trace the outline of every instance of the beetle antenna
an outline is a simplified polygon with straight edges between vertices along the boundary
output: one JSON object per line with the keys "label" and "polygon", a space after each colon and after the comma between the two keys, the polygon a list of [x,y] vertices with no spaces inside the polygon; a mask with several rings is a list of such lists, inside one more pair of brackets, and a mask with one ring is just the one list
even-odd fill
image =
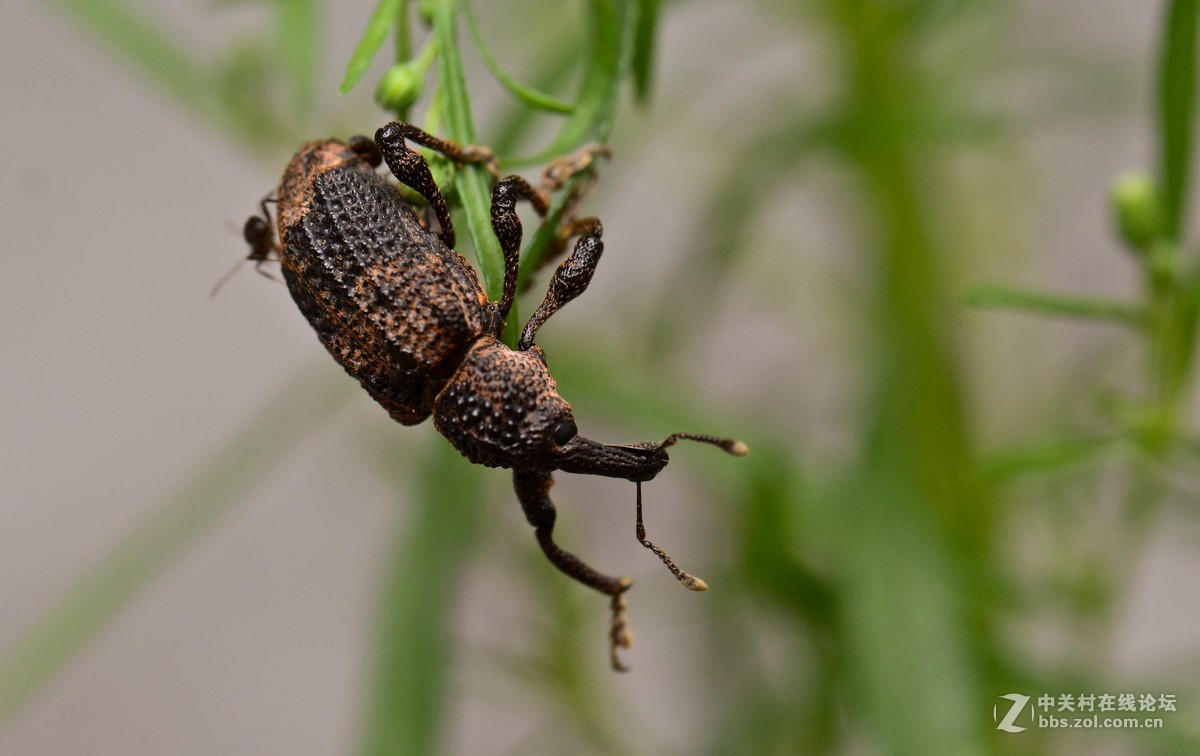
{"label": "beetle antenna", "polygon": [[723,439],[708,435],[683,433],[674,433],[667,437],[656,449],[660,451],[675,444],[680,440],[691,440],[717,446],[733,456],[745,456],[749,451],[748,445],[740,441],[731,439]]}
{"label": "beetle antenna", "polygon": [[636,482],[637,490],[637,498],[636,535],[639,542],[645,547],[657,555],[660,559],[682,584],[690,590],[698,592],[708,590],[707,582],[682,570],[664,550],[647,540],[643,517],[641,487],[641,482]]}

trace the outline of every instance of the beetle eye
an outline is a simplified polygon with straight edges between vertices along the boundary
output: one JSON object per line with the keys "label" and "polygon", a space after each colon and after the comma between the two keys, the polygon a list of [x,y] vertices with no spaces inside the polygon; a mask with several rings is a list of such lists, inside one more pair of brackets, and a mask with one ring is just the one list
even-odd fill
{"label": "beetle eye", "polygon": [[555,443],[561,446],[567,443],[578,434],[578,430],[576,424],[573,419],[569,418],[559,423],[552,431],[552,436]]}

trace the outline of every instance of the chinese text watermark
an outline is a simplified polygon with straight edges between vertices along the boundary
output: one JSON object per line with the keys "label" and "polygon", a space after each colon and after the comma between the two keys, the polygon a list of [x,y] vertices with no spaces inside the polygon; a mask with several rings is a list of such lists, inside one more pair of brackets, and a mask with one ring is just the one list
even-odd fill
{"label": "chinese text watermark", "polygon": [[993,708],[993,718],[999,731],[1018,733],[1030,728],[1053,729],[1061,728],[1120,729],[1159,728],[1165,726],[1162,714],[1176,711],[1176,695],[1167,693],[1081,693],[1041,694],[1035,697],[1018,693],[1003,694]]}

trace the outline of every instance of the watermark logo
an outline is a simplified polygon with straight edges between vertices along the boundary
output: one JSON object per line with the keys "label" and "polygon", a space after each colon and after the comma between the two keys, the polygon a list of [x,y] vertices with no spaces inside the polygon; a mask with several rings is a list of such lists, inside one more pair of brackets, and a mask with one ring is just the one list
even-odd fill
{"label": "watermark logo", "polygon": [[1010,693],[999,697],[1002,699],[1006,699],[1012,703],[1001,720],[999,710],[1001,705],[994,705],[993,710],[993,718],[997,723],[997,729],[1012,733],[1023,732],[1027,728],[1014,724],[1016,719],[1030,700],[1029,696],[1016,693]]}
{"label": "watermark logo", "polygon": [[1041,729],[1116,729],[1163,728],[1165,719],[1157,714],[1177,711],[1175,694],[1128,693],[1083,693],[1041,694],[1036,698],[1020,693],[1010,693],[999,696],[1000,702],[993,705],[993,719],[998,730],[1010,733],[1020,733],[1031,727]]}

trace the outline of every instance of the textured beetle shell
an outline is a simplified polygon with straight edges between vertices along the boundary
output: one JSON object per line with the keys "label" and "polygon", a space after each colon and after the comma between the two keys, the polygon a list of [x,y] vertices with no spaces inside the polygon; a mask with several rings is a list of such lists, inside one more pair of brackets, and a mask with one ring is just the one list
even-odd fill
{"label": "textured beetle shell", "polygon": [[473,462],[491,467],[521,467],[520,460],[530,469],[539,469],[539,462],[553,451],[552,429],[572,412],[570,404],[560,397],[541,350],[536,347],[528,351],[514,351],[490,336],[479,340],[465,357],[462,364],[437,397],[434,425],[461,453]]}
{"label": "textured beetle shell", "polygon": [[400,423],[412,426],[432,414],[434,395],[459,364],[467,350],[482,334],[495,332],[495,317],[476,275],[468,262],[422,225],[397,188],[336,139],[305,143],[287,167],[278,190],[279,226],[282,271],[293,298],[332,356]]}

